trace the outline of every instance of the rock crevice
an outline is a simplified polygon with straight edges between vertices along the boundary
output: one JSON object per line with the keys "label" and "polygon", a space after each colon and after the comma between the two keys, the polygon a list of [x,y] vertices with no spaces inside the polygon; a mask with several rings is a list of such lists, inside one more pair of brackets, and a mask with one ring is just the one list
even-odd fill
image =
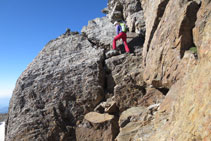
{"label": "rock crevice", "polygon": [[[208,140],[211,138],[209,125],[211,116],[210,107],[211,81],[210,83],[211,55],[210,43],[211,32],[211,4],[210,0],[149,0],[133,0],[129,1],[125,0],[109,0],[107,6],[103,11],[107,16],[89,21],[87,26],[83,27],[81,35],[77,32],[73,32],[69,29],[63,34],[54,40],[50,41],[21,75],[17,81],[10,103],[8,118],[6,124],[6,141],[26,140],[27,141],[35,140],[58,141],[98,141],[123,141],[180,140],[184,141],[193,140]],[[129,29],[127,40],[132,53],[126,54],[123,46],[121,42],[117,43],[117,50],[112,50],[112,43],[115,32],[113,21],[125,19]],[[189,49],[193,46],[197,48],[198,60],[194,57],[194,53]]]}

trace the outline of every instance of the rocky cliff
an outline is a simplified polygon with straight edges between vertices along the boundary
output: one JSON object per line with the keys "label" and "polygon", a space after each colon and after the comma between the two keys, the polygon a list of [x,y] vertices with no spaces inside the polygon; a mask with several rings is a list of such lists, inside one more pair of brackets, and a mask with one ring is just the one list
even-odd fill
{"label": "rocky cliff", "polygon": [[[98,141],[110,141],[114,140],[119,141],[187,141],[191,140],[200,141],[200,140],[207,141],[211,140],[211,70],[211,0],[150,0],[108,0],[108,4],[106,8],[102,10],[107,16],[89,21],[88,25],[83,27],[82,34],[68,30],[56,39],[49,42],[39,54],[21,75],[17,81],[10,103],[8,119],[6,125],[6,141],[18,141],[22,140],[27,141],[36,140],[40,141],[44,140],[49,141]],[[119,42],[117,52],[111,51],[112,40],[115,35],[114,27],[112,23],[117,20],[125,20],[129,28],[128,37],[128,43],[131,50],[131,54],[125,54],[123,45]]]}

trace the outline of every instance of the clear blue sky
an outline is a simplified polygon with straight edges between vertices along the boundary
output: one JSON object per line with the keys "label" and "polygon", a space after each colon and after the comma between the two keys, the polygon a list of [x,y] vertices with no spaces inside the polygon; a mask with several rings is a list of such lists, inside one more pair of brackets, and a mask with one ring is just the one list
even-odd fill
{"label": "clear blue sky", "polygon": [[10,97],[15,86],[16,81],[20,75],[26,68],[29,63],[34,59],[47,42],[55,38],[64,33],[66,28],[69,27],[73,31],[80,31],[83,26],[88,24],[88,21],[98,17],[106,16],[100,11],[107,6],[107,0],[0,0],[0,64],[0,100],[4,97]]}

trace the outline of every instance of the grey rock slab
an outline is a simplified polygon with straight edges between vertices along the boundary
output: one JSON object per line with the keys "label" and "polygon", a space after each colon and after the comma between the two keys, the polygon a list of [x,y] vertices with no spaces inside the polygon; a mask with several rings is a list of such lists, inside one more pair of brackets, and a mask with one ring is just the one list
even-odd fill
{"label": "grey rock slab", "polygon": [[110,21],[107,17],[103,17],[101,18],[97,18],[88,22],[88,25],[83,27],[81,31],[81,32],[86,34],[86,35],[93,43],[102,45],[106,46],[106,45],[110,47],[112,45],[113,39],[116,33],[115,28],[115,27]]}
{"label": "grey rock slab", "polygon": [[6,141],[15,140],[59,140],[75,140],[75,126],[77,121],[83,120],[83,116],[90,111],[92,111],[96,105],[100,103],[104,96],[104,73],[103,69],[104,55],[103,49],[95,49],[91,43],[84,37],[78,34],[69,34],[67,35],[58,37],[57,39],[50,41],[33,61],[21,75],[17,81],[10,103],[8,119],[6,127]]}

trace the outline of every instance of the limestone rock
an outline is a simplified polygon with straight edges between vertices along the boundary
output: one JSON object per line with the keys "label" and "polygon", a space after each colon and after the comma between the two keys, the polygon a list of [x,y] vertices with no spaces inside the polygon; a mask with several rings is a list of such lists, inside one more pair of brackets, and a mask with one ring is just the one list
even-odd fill
{"label": "limestone rock", "polygon": [[89,39],[91,41],[95,44],[104,45],[102,46],[107,46],[107,49],[110,49],[111,44],[112,46],[113,39],[116,34],[115,26],[113,25],[107,17],[103,17],[101,18],[97,18],[88,22],[88,25],[83,27],[83,30],[82,28],[81,32],[86,34],[86,35]]}
{"label": "limestone rock", "polygon": [[114,113],[118,111],[118,109],[116,105],[116,102],[112,101],[114,102],[111,102],[104,106],[107,107],[105,109],[105,113]]}
{"label": "limestone rock", "polygon": [[98,141],[96,140],[105,141],[113,141],[119,131],[118,130],[118,125],[117,120],[113,115],[96,113],[97,112],[91,112],[87,114],[86,113],[84,120],[84,122],[77,127],[76,130],[76,137],[78,141]]}
{"label": "limestone rock", "polygon": [[119,21],[123,19],[123,15],[122,10],[123,12],[123,6],[120,1],[114,0],[109,0],[107,5],[109,6],[107,8],[109,12],[108,12],[107,16],[112,22]]}
{"label": "limestone rock", "polygon": [[170,0],[153,1],[152,3],[148,1],[143,0],[142,4],[144,8],[146,21],[146,39],[144,44],[143,59],[143,63],[145,66],[144,76],[144,80],[149,84],[156,86],[154,87],[164,86],[168,88],[178,80],[184,76],[193,65],[194,67],[196,60],[193,58],[184,58],[185,53],[190,47],[194,46],[192,34],[192,29],[193,29],[199,7],[198,3],[194,1]]}
{"label": "limestone rock", "polygon": [[75,133],[74,133],[76,122],[83,119],[83,115],[90,111],[92,111],[96,105],[100,103],[104,96],[104,72],[103,67],[104,57],[104,53],[102,49],[95,49],[89,41],[84,37],[78,34],[71,34],[68,36],[61,36],[55,40],[50,41],[40,53],[20,76],[18,80],[10,103],[8,120],[6,126],[6,141],[19,140],[75,140]]}

